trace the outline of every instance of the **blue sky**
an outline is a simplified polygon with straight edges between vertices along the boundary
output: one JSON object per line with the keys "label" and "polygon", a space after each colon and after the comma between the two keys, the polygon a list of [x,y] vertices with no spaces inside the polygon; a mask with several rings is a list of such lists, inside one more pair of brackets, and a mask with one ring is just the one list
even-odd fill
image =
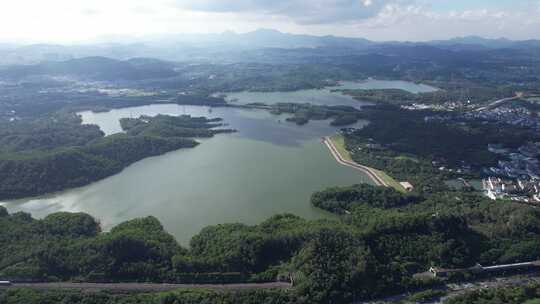
{"label": "blue sky", "polygon": [[317,0],[46,0],[4,0],[0,12],[0,41],[49,42],[76,42],[114,40],[110,37],[140,37],[184,33],[217,33],[225,31],[247,32],[262,28],[270,28],[293,33],[362,37],[374,40],[397,40],[420,41],[475,35],[490,38],[506,37],[512,39],[540,39],[540,0]]}

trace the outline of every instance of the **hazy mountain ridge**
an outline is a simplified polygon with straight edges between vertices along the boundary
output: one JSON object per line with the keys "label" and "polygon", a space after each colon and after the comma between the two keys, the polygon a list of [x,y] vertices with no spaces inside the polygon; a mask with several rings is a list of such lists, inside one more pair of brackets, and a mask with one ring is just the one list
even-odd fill
{"label": "hazy mountain ridge", "polygon": [[158,78],[164,78],[178,76],[174,70],[174,66],[164,61],[154,59],[140,58],[134,58],[123,61],[104,57],[94,56],[60,61],[48,61],[31,65],[13,65],[0,69],[0,75],[5,78],[12,79],[21,79],[32,76],[41,75],[48,75],[57,76],[64,75],[84,78],[88,80],[136,80]]}
{"label": "hazy mountain ridge", "polygon": [[[430,47],[452,51],[476,51],[490,49],[521,49],[540,48],[540,40],[515,41],[504,39],[488,39],[472,36],[443,40],[424,42],[376,42],[361,38],[352,38],[332,36],[314,36],[283,33],[275,30],[262,29],[244,34],[239,34],[232,32],[226,32],[219,34],[204,34],[200,35],[190,34],[168,35],[134,39],[131,43],[121,43],[103,42],[94,44],[76,45],[42,44],[24,45],[0,44],[0,65],[21,64],[34,64],[46,61],[64,61],[77,58],[90,57],[104,57],[123,60],[139,57],[155,58],[164,60],[177,61],[230,62],[243,61],[246,55],[251,56],[260,50],[277,49],[331,49],[339,54],[347,53],[367,53],[376,50],[398,48],[411,48],[425,52]],[[121,40],[129,41],[127,38]]]}

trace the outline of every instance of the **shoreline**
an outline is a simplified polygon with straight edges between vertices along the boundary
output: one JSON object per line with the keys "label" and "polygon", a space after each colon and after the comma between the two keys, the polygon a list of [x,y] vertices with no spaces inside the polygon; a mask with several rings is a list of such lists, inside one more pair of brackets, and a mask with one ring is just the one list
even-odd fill
{"label": "shoreline", "polygon": [[327,137],[323,137],[323,143],[327,146],[331,153],[339,164],[353,168],[362,172],[368,176],[375,184],[377,186],[390,187],[372,168],[355,163],[356,162],[346,160],[339,152],[332,141],[330,137],[326,136]]}

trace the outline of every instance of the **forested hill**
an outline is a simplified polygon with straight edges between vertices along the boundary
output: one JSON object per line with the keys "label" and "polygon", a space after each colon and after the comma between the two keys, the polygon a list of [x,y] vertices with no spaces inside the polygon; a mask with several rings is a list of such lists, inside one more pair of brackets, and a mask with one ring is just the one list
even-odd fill
{"label": "forested hill", "polygon": [[2,131],[0,153],[0,199],[10,199],[43,194],[85,185],[117,173],[127,166],[144,158],[161,154],[183,148],[191,148],[199,144],[192,138],[203,137],[210,137],[218,133],[229,132],[233,130],[215,129],[217,121],[187,116],[176,117],[160,116],[153,118],[149,117],[127,120],[123,124],[128,133],[104,137],[102,132],[94,125],[81,125],[80,118],[72,114],[62,114],[62,117],[41,119],[13,124],[4,124]]}
{"label": "forested hill", "polygon": [[[540,258],[540,212],[534,208],[514,203],[495,204],[477,195],[457,192],[439,193],[428,198],[416,197],[411,205],[396,194],[371,186],[355,186],[341,189],[337,188],[313,196],[324,206],[346,203],[351,214],[342,216],[339,221],[324,220],[310,221],[291,215],[274,216],[258,225],[226,224],[207,227],[191,239],[190,248],[181,247],[165,230],[156,218],[150,217],[125,222],[103,234],[97,221],[84,214],[57,213],[38,221],[25,213],[9,214],[0,207],[0,242],[5,245],[0,248],[0,278],[16,280],[111,282],[158,282],[193,283],[258,282],[294,279],[294,289],[288,292],[207,293],[199,292],[174,293],[171,297],[183,303],[194,297],[200,301],[223,299],[223,303],[233,303],[231,299],[246,297],[245,303],[259,303],[264,300],[274,303],[348,303],[355,299],[365,299],[432,287],[438,281],[418,281],[413,278],[414,273],[426,271],[431,265],[453,268],[473,266],[477,263],[487,265],[535,260]],[[160,295],[147,295],[156,300]]]}

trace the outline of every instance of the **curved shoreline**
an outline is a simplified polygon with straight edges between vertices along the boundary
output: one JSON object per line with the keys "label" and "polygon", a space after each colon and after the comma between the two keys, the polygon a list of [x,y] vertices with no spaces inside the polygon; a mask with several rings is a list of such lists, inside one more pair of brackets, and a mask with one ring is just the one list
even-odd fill
{"label": "curved shoreline", "polygon": [[371,168],[366,166],[360,165],[354,162],[346,160],[339,152],[330,138],[331,137],[324,137],[323,140],[324,144],[327,146],[331,153],[339,164],[350,167],[363,172],[365,174],[374,182],[376,186],[380,186],[389,187],[389,185]]}

